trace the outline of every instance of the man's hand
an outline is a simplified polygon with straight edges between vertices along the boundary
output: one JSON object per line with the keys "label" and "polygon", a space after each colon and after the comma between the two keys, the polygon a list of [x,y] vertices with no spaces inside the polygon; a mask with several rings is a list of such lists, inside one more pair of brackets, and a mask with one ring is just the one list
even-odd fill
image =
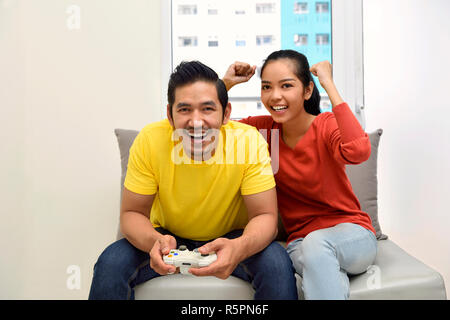
{"label": "man's hand", "polygon": [[208,266],[200,268],[190,268],[189,272],[194,275],[199,276],[215,276],[221,279],[227,279],[231,274],[240,262],[239,250],[242,248],[237,244],[239,243],[237,239],[219,238],[204,245],[198,249],[201,254],[207,254],[214,251],[218,259]]}
{"label": "man's hand", "polygon": [[164,235],[155,242],[153,247],[150,253],[150,267],[156,272],[161,275],[173,274],[176,270],[176,266],[166,264],[163,260],[163,256],[169,253],[171,249],[175,249],[177,245],[176,240],[173,236],[168,235]]}
{"label": "man's hand", "polygon": [[222,80],[223,80],[226,86],[227,90],[229,90],[235,85],[240,83],[247,82],[254,75],[256,70],[256,66],[251,66],[250,64],[237,61],[231,65],[226,72],[226,73]]}

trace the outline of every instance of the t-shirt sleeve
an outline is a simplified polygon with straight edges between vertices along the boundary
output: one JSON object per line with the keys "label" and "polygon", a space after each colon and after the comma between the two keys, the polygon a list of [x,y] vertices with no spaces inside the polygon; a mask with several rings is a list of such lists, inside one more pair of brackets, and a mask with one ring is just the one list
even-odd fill
{"label": "t-shirt sleeve", "polygon": [[151,195],[156,193],[158,185],[151,165],[150,140],[146,134],[141,131],[134,141],[130,149],[127,171],[124,183],[125,187],[132,192],[144,195]]}
{"label": "t-shirt sleeve", "polygon": [[259,132],[255,131],[254,134],[254,139],[252,142],[257,144],[256,154],[250,154],[249,161],[245,170],[241,186],[241,194],[244,195],[256,194],[270,189],[276,186],[271,165],[271,161],[267,143],[264,138]]}

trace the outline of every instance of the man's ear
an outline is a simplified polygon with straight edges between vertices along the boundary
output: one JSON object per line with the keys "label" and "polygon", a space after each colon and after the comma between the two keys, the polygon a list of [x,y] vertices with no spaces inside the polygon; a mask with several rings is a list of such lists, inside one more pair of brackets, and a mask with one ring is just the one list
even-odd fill
{"label": "man's ear", "polygon": [[223,118],[223,122],[222,123],[223,125],[227,124],[230,119],[232,107],[231,108],[231,104],[232,103],[228,102],[226,107],[225,110]]}
{"label": "man's ear", "polygon": [[314,86],[313,80],[312,82],[311,80],[309,84],[306,88],[305,86],[304,97],[305,100],[309,100],[311,97],[313,92]]}
{"label": "man's ear", "polygon": [[171,108],[169,104],[167,104],[167,116],[168,120],[172,127],[174,127],[173,119],[172,118],[170,114],[170,108]]}

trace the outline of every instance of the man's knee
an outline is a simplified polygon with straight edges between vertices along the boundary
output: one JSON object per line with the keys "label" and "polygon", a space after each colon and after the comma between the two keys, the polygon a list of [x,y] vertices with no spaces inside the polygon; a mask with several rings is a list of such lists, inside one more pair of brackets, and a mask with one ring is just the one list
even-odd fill
{"label": "man's knee", "polygon": [[94,272],[120,273],[122,271],[126,264],[130,263],[132,259],[132,248],[128,248],[131,246],[126,239],[122,239],[113,243],[106,248],[100,255],[97,261],[94,266]]}

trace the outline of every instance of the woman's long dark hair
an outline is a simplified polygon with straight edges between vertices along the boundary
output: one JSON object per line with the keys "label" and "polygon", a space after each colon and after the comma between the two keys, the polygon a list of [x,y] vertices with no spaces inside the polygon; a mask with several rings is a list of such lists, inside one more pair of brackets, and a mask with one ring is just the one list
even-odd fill
{"label": "woman's long dark hair", "polygon": [[302,83],[304,87],[308,87],[311,81],[312,81],[314,85],[313,91],[310,99],[304,101],[304,107],[306,112],[313,115],[317,115],[321,113],[320,108],[320,100],[321,98],[318,90],[311,73],[309,64],[307,58],[302,54],[296,51],[292,50],[280,50],[272,53],[268,56],[263,65],[261,69],[261,75],[263,74],[263,70],[269,62],[274,61],[280,59],[288,59],[293,62],[295,68],[294,73]]}

